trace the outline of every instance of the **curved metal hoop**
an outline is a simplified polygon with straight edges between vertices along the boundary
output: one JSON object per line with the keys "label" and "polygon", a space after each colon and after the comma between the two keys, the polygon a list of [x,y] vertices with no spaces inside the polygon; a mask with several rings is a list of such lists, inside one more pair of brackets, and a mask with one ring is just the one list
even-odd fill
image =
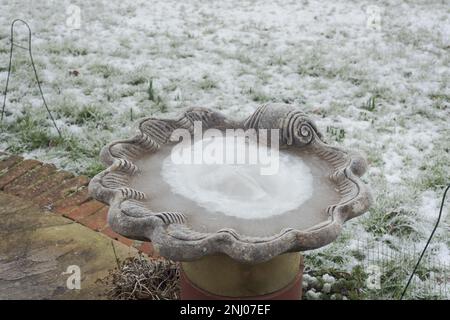
{"label": "curved metal hoop", "polygon": [[[14,46],[28,51],[31,63],[39,90],[43,103],[55,128],[59,135],[61,139],[62,137],[61,132],[57,126],[54,118],[48,106],[43,93],[40,82],[35,65],[32,53],[32,48],[31,44],[32,34],[31,29],[28,23],[21,19],[16,19],[11,23],[10,40],[10,50],[8,70],[4,94],[1,117],[0,121],[3,125],[3,120],[5,111],[7,94],[11,72],[13,52]],[[28,30],[28,47],[25,47],[14,42],[14,27],[17,22],[24,24]]]}

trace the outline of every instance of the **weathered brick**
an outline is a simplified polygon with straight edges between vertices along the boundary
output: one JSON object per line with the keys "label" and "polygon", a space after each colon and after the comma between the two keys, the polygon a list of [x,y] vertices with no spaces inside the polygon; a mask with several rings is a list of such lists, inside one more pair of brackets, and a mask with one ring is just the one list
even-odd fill
{"label": "weathered brick", "polygon": [[7,169],[14,166],[14,165],[23,160],[23,158],[19,156],[13,155],[9,156],[5,156],[1,161],[0,159],[0,175],[4,174],[7,171],[4,169]]}
{"label": "weathered brick", "polygon": [[[111,229],[107,223],[107,215],[109,208],[104,204],[89,197],[87,189],[89,179],[84,176],[75,177],[71,173],[63,171],[58,171],[54,165],[48,164],[44,164],[35,160],[23,160],[23,158],[15,155],[9,156],[4,156],[0,151],[0,188],[9,193],[31,199],[36,204],[44,206],[80,223],[93,230],[102,232],[103,234],[124,244],[129,246],[133,245],[134,241],[118,234]],[[142,252],[150,256],[156,256],[151,243],[136,241],[135,247]]]}
{"label": "weathered brick", "polygon": [[143,242],[137,249],[141,252],[148,255],[149,256],[155,257],[159,256],[155,253],[151,242]]}
{"label": "weathered brick", "polygon": [[78,193],[82,190],[84,190],[87,186],[90,180],[88,177],[84,176],[77,176],[76,179],[78,181],[67,182],[64,186],[62,196],[63,194],[64,198],[68,198],[73,196]]}
{"label": "weathered brick", "polygon": [[81,189],[87,185],[89,181],[88,177],[83,176],[78,176],[64,181],[57,187],[34,198],[33,200],[37,205],[42,206],[48,207],[52,210],[55,203],[68,196],[69,192],[72,192],[77,189]]}
{"label": "weathered brick", "polygon": [[80,223],[91,229],[95,230],[96,231],[100,231],[107,227],[107,219],[108,209],[109,208],[105,207],[93,214],[83,218],[78,221]]}
{"label": "weathered brick", "polygon": [[18,195],[22,194],[28,196],[26,192],[24,193],[21,192],[33,185],[44,179],[49,178],[47,177],[56,172],[56,167],[52,164],[42,164],[41,166],[37,166],[30,171],[29,171],[9,184],[5,186],[4,191],[5,191],[11,194]]}
{"label": "weathered brick", "polygon": [[100,202],[95,200],[91,200],[78,206],[78,205],[73,206],[69,207],[61,208],[55,211],[59,213],[63,214],[63,216],[67,217],[73,220],[78,221],[88,216],[93,214],[101,209],[105,207],[105,205],[104,204]]}
{"label": "weathered brick", "polygon": [[70,173],[65,171],[59,171],[41,180],[37,183],[32,186],[21,191],[18,195],[25,195],[29,198],[32,199],[44,193],[49,192],[55,188],[59,188],[65,180],[73,179],[74,175]]}
{"label": "weathered brick", "polygon": [[[91,200],[93,199],[89,196],[87,187],[84,187],[80,190],[79,190],[73,194],[72,194],[67,197],[65,197],[54,203],[54,209],[56,212],[60,212],[66,208],[71,207],[82,205],[82,204]],[[67,191],[70,192],[70,190]]]}
{"label": "weathered brick", "polygon": [[0,187],[2,190],[5,186],[24,174],[35,167],[42,164],[41,163],[41,162],[32,159],[28,159],[18,163],[14,166],[9,168],[0,178]]}
{"label": "weathered brick", "polygon": [[119,234],[113,231],[110,226],[108,226],[102,230],[101,231],[101,232],[109,237],[122,243],[126,245],[130,246],[133,244],[133,240],[127,238],[122,236]]}

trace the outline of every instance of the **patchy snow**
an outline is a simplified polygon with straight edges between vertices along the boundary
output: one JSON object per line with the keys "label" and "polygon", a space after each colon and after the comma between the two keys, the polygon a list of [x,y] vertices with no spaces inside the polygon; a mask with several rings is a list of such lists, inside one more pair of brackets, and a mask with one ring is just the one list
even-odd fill
{"label": "patchy snow", "polygon": [[[5,129],[0,135],[2,149],[49,161],[69,170],[92,173],[99,170],[97,154],[106,142],[134,134],[136,118],[147,116],[171,116],[187,105],[211,107],[237,118],[246,116],[262,103],[269,101],[290,103],[313,115],[327,141],[360,151],[367,156],[370,166],[364,178],[374,191],[375,203],[369,213],[348,223],[339,241],[319,252],[350,257],[354,238],[390,243],[424,243],[433,225],[445,184],[449,184],[450,160],[450,71],[449,67],[450,27],[448,3],[444,1],[363,1],[350,0],[328,1],[311,0],[295,1],[148,1],[36,1],[15,0],[1,3],[0,28],[0,84],[5,84],[9,54],[9,25],[14,18],[26,19],[32,28],[34,57],[48,103],[69,142],[57,143],[56,134],[41,103],[25,50],[16,49],[6,108]],[[433,242],[433,254],[445,264],[449,261],[449,218],[446,214]],[[69,4],[78,5],[81,13],[80,30],[74,29],[66,12]],[[374,4],[380,14],[379,28],[368,27]],[[18,24],[17,42],[26,43],[25,29]],[[353,266],[357,261],[347,258],[339,266]],[[323,259],[323,268],[333,264],[330,259]]]}
{"label": "patchy snow", "polygon": [[385,177],[388,183],[392,184],[401,183],[402,180],[400,174],[403,165],[403,161],[402,157],[397,154],[394,150],[390,150],[383,155],[383,160],[385,164]]}

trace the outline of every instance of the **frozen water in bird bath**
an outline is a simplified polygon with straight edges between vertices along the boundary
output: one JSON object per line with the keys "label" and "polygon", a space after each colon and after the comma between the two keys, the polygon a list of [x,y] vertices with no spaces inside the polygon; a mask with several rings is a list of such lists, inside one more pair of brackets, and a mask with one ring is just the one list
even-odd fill
{"label": "frozen water in bird bath", "polygon": [[[278,161],[277,170],[271,174],[261,174],[263,165],[259,162],[253,163],[216,163],[184,164],[174,163],[171,152],[174,145],[165,145],[156,153],[144,157],[136,162],[140,172],[131,182],[130,186],[147,194],[147,206],[154,212],[181,212],[186,214],[188,225],[195,230],[203,232],[215,232],[224,228],[231,228],[244,235],[253,236],[266,236],[275,234],[286,228],[306,229],[328,219],[326,208],[337,201],[339,197],[334,185],[329,179],[330,169],[328,163],[309,152],[295,148],[281,149],[276,155]],[[265,147],[249,141],[242,141],[246,144],[247,156]],[[209,143],[223,143],[216,137],[213,142],[203,143],[202,148]],[[223,142],[225,154],[231,151]],[[240,147],[235,145],[233,152]]]}
{"label": "frozen water in bird bath", "polygon": [[[247,152],[255,155],[262,154],[267,154],[269,149],[265,146],[240,140],[227,145],[225,138],[210,138],[194,143],[193,148],[189,145],[185,148],[188,154],[199,148],[205,152],[209,150],[223,150],[223,154],[219,155],[221,161],[212,161],[208,164],[176,164],[171,156],[165,157],[162,167],[162,176],[165,182],[169,184],[173,192],[193,201],[206,210],[244,219],[250,219],[267,218],[297,208],[311,197],[313,192],[312,175],[308,166],[298,157],[291,157],[286,154],[272,154],[273,173],[263,171],[263,160],[252,163],[242,158],[241,163],[237,163],[237,157],[233,157],[240,150],[248,149]],[[233,158],[225,164],[225,155],[231,154]]]}

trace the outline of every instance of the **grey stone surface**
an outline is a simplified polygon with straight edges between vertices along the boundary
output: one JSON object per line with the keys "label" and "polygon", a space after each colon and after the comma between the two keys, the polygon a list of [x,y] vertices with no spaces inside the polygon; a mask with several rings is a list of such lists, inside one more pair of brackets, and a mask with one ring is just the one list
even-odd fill
{"label": "grey stone surface", "polygon": [[[318,248],[332,242],[340,233],[344,222],[365,212],[370,206],[372,199],[369,189],[359,178],[366,171],[366,161],[359,154],[326,144],[311,119],[297,108],[282,104],[268,104],[260,107],[246,119],[239,122],[228,119],[220,113],[204,108],[189,109],[176,119],[163,119],[147,118],[138,122],[138,134],[130,139],[112,142],[101,150],[101,159],[109,167],[92,179],[89,188],[91,195],[100,201],[110,205],[108,220],[113,229],[126,237],[139,240],[151,240],[155,249],[164,257],[180,261],[191,261],[207,255],[223,253],[240,262],[261,263],[283,253],[308,250]],[[129,188],[129,182],[133,175],[140,173],[134,162],[143,155],[157,151],[161,146],[169,142],[172,132],[178,128],[184,128],[193,133],[194,121],[201,121],[204,129],[212,128],[273,129],[280,129],[280,145],[316,153],[320,157],[328,162],[334,170],[330,175],[330,183],[334,183],[339,191],[341,198],[337,203],[327,208],[329,219],[307,230],[296,230],[288,226],[277,234],[269,237],[251,237],[239,234],[233,229],[223,229],[215,233],[204,233],[193,231],[185,223],[185,214],[178,212],[152,212],[144,203],[146,196],[143,192]]]}
{"label": "grey stone surface", "polygon": [[[75,222],[39,208],[29,201],[0,192],[0,235],[3,239],[0,243],[0,299],[101,299],[105,298],[106,287],[96,280],[106,276],[110,270],[116,266],[116,255],[120,259],[136,254],[136,250],[114,241],[115,256],[113,251],[112,240]],[[70,265],[80,266],[81,284],[81,289],[69,290],[66,284],[69,274],[63,274]]]}

